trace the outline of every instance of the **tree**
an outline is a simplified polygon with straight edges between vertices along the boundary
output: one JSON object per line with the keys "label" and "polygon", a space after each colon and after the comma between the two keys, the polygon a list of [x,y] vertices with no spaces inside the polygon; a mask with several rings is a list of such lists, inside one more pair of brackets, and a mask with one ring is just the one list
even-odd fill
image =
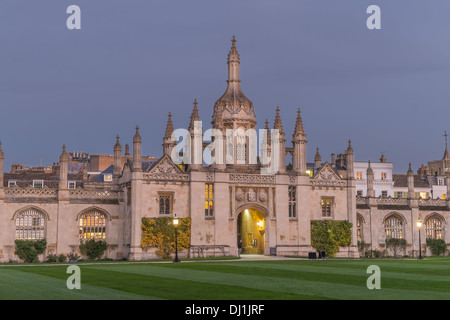
{"label": "tree", "polygon": [[311,245],[318,251],[326,251],[327,255],[333,258],[338,251],[340,246],[344,247],[350,245],[352,240],[351,233],[352,224],[347,221],[311,221]]}
{"label": "tree", "polygon": [[[142,230],[141,247],[153,246],[157,248],[156,254],[165,259],[170,258],[170,255],[175,252],[175,228],[172,222],[172,218],[164,217],[160,218],[143,218],[141,228]],[[190,217],[179,219],[179,224],[177,228],[178,236],[177,234],[178,249],[182,250],[190,247],[191,221]]]}

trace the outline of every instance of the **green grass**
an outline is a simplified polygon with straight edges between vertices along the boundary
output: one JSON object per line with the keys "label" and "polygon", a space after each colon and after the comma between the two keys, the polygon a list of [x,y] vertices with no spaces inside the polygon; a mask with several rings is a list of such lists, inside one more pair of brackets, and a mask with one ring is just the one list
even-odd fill
{"label": "green grass", "polygon": [[[450,299],[450,258],[444,258],[428,258],[422,261],[401,259],[395,260],[319,260],[241,261],[237,260],[221,261],[196,261],[177,263],[130,263],[80,264],[81,274],[81,290],[68,290],[65,282],[70,275],[66,273],[67,265],[0,266],[0,299],[82,299],[86,300],[101,299],[138,299],[237,300],[344,299],[348,300],[397,299]],[[369,276],[366,272],[369,265],[378,265],[381,270],[381,290],[369,290],[365,284]]]}

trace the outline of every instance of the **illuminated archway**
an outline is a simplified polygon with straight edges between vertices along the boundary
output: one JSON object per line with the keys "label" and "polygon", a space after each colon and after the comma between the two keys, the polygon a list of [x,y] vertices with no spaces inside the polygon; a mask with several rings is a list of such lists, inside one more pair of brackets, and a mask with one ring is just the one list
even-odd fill
{"label": "illuminated archway", "polygon": [[242,254],[265,254],[267,233],[266,235],[266,222],[265,215],[259,210],[253,207],[248,207],[240,211],[237,216],[237,241],[242,240]]}

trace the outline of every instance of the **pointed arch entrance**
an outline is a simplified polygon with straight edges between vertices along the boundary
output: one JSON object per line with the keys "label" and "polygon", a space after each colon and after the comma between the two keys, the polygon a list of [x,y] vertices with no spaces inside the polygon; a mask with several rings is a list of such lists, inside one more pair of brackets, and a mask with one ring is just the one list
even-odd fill
{"label": "pointed arch entrance", "polygon": [[242,241],[242,254],[262,254],[260,255],[268,254],[268,229],[266,225],[267,217],[268,215],[266,209],[257,205],[247,205],[239,207],[236,211],[237,242]]}

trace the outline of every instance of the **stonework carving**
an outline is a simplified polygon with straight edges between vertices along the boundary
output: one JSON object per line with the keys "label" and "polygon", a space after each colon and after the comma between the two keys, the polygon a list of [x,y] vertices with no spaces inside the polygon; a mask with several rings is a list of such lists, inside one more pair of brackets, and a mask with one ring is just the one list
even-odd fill
{"label": "stonework carving", "polygon": [[236,192],[235,197],[236,201],[240,201],[244,200],[244,194],[242,190],[243,189],[238,188]]}
{"label": "stonework carving", "polygon": [[256,193],[255,191],[254,193],[254,189],[250,188],[248,192],[247,193],[247,197],[249,202],[255,202],[257,200]]}
{"label": "stonework carving", "polygon": [[273,175],[252,174],[230,174],[229,176],[229,180],[230,182],[251,183],[261,183],[265,184],[270,183],[275,183],[275,176]]}
{"label": "stonework carving", "polygon": [[240,187],[238,187],[235,192],[235,200],[237,205],[240,205],[246,202],[249,202],[265,204],[268,202],[268,196],[267,196],[269,191],[268,188]]}
{"label": "stonework carving", "polygon": [[341,177],[332,169],[328,163],[322,167],[322,168],[316,175],[313,179],[310,180],[312,187],[317,187],[322,188],[320,187],[331,188],[338,188],[343,189],[346,185],[346,181],[341,179]]}
{"label": "stonework carving", "polygon": [[167,158],[163,158],[158,164],[147,173],[143,174],[144,179],[158,180],[179,181],[188,181],[190,177],[186,174],[183,174],[180,169]]}
{"label": "stonework carving", "polygon": [[15,186],[11,188],[5,188],[5,195],[7,196],[22,197],[56,197],[57,195],[57,190],[55,189],[49,189],[49,188],[45,186],[42,188],[35,188],[31,187],[21,188],[17,186]]}

